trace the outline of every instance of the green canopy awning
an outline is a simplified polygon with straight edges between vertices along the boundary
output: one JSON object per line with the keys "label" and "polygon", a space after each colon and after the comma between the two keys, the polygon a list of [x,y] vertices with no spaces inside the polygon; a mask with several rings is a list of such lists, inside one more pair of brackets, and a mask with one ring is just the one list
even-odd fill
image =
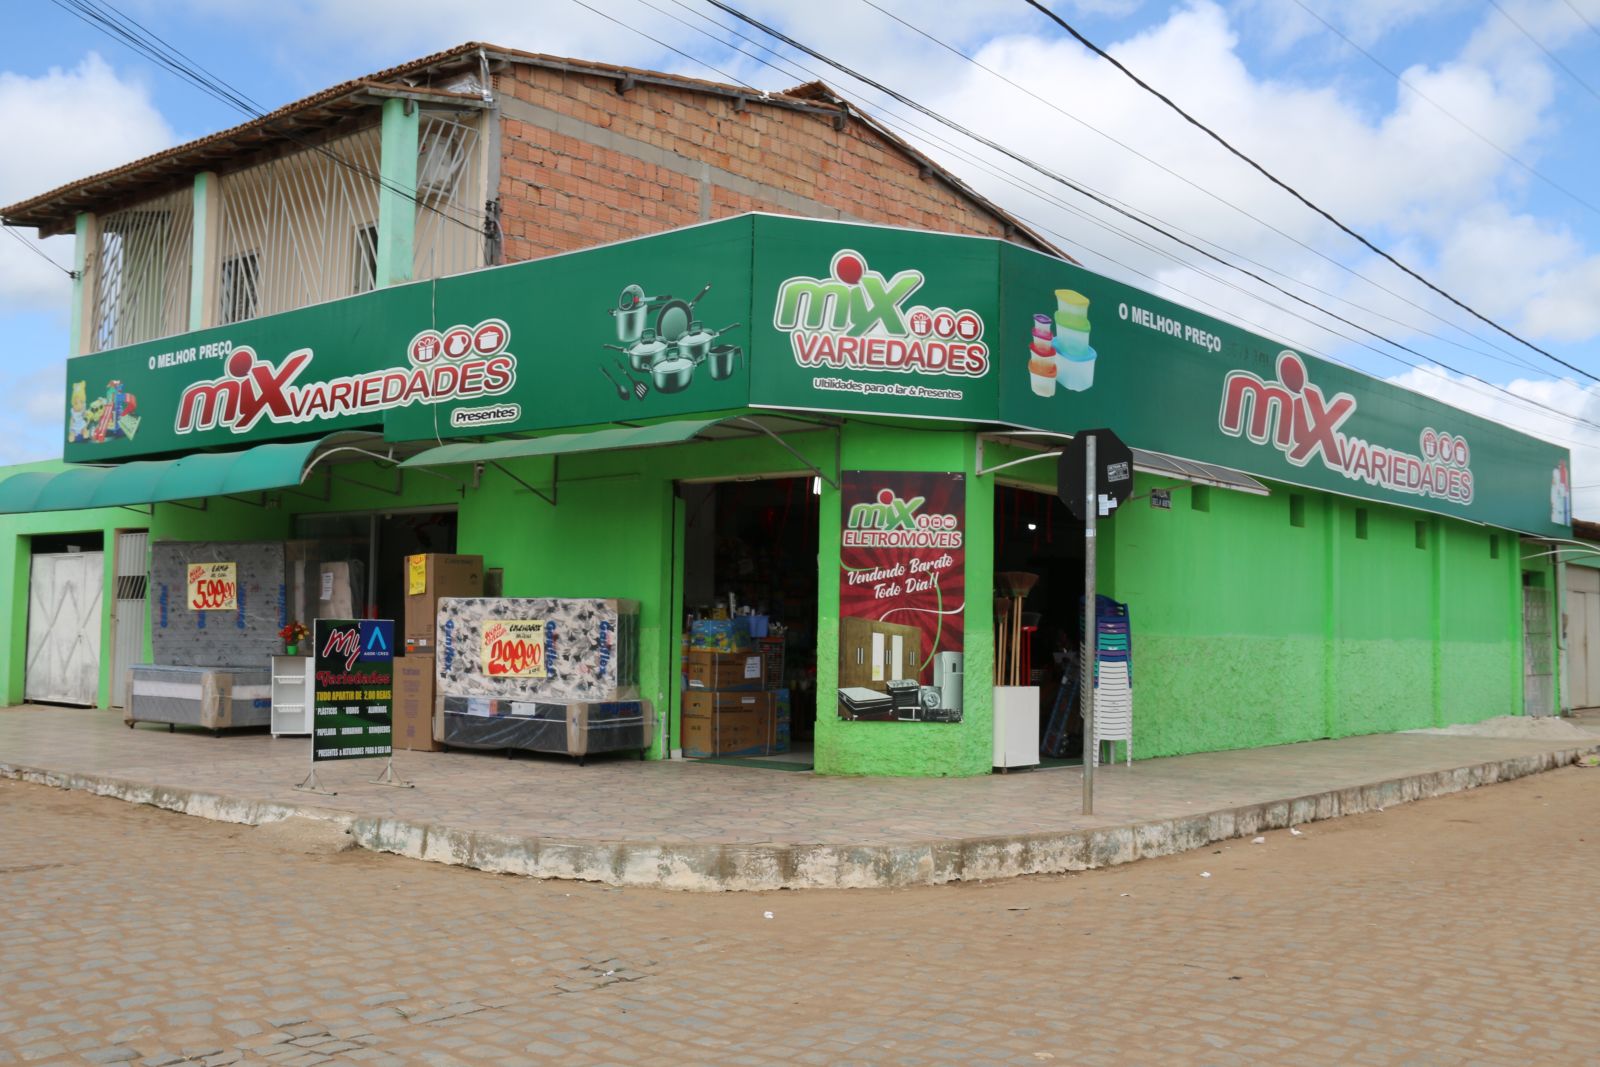
{"label": "green canopy awning", "polygon": [[477,443],[458,443],[441,445],[422,452],[402,462],[400,467],[429,467],[460,463],[491,463],[509,459],[622,449],[685,442],[725,419],[677,421],[637,427],[618,427],[585,432]]}
{"label": "green canopy awning", "polygon": [[139,461],[104,467],[77,466],[57,471],[23,472],[0,481],[0,514],[72,510],[165,502],[268,490],[299,485],[318,450],[333,437],[305,442],[266,444],[234,452],[202,453],[164,461]]}

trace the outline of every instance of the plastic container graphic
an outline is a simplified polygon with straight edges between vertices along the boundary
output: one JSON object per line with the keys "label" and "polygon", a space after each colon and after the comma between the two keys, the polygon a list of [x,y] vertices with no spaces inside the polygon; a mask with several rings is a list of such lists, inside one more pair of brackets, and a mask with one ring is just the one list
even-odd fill
{"label": "plastic container graphic", "polygon": [[1035,356],[1029,361],[1030,382],[1033,392],[1042,397],[1054,396],[1058,382],[1059,359],[1048,359]]}
{"label": "plastic container graphic", "polygon": [[1030,349],[1032,356],[1047,358],[1051,358],[1057,353],[1052,340],[1048,337],[1034,336],[1030,344]]}
{"label": "plastic container graphic", "polygon": [[1082,355],[1068,355],[1063,353],[1057,357],[1059,387],[1068,391],[1079,392],[1089,390],[1093,383],[1096,354],[1093,348],[1087,348]]}
{"label": "plastic container graphic", "polygon": [[1071,358],[1082,358],[1090,351],[1089,336],[1088,330],[1075,330],[1059,330],[1053,342],[1053,349],[1062,355]]}
{"label": "plastic container graphic", "polygon": [[1040,314],[1034,314],[1033,336],[1037,338],[1050,339],[1052,335],[1052,323],[1050,315]]}
{"label": "plastic container graphic", "polygon": [[1090,302],[1088,297],[1081,293],[1074,290],[1063,289],[1054,291],[1058,304],[1058,311],[1063,314],[1085,317]]}

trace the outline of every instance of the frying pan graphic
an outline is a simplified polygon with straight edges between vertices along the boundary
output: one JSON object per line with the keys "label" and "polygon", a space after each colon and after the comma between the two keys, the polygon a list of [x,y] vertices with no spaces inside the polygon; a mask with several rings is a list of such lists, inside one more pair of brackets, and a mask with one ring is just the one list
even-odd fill
{"label": "frying pan graphic", "polygon": [[707,284],[695,297],[687,301],[676,299],[669,300],[660,308],[657,319],[656,336],[670,345],[675,344],[686,331],[694,317],[693,312],[695,304],[709,292],[711,285]]}

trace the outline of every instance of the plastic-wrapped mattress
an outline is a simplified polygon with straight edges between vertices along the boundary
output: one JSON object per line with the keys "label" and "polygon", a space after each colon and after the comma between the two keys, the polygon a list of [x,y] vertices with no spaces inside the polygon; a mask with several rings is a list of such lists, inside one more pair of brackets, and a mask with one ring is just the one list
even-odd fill
{"label": "plastic-wrapped mattress", "polygon": [[435,738],[449,747],[492,750],[513,749],[581,756],[607,752],[633,752],[647,750],[654,741],[654,717],[650,703],[641,700],[586,703],[524,702],[481,697],[440,696]]}
{"label": "plastic-wrapped mattress", "polygon": [[145,664],[130,668],[124,719],[126,723],[149,722],[200,727],[215,730],[237,727],[271,725],[270,670],[157,665]]}
{"label": "plastic-wrapped mattress", "polygon": [[[510,700],[561,703],[599,703],[636,700],[639,696],[639,601],[603,598],[440,598],[436,618],[436,672],[439,693],[451,696],[485,696]],[[524,675],[492,674],[486,661],[484,635],[495,623],[511,623],[524,632],[536,627],[543,640],[541,673]]]}

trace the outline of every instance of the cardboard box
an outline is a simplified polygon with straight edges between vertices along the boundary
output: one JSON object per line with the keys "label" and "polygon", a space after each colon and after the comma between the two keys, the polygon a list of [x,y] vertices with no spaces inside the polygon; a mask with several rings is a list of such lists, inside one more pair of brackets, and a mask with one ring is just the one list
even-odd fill
{"label": "cardboard box", "polygon": [[790,731],[788,694],[786,690],[755,692],[716,692],[692,690],[684,694],[681,718],[681,746],[685,756],[693,758],[734,755],[768,755],[787,751]]}
{"label": "cardboard box", "polygon": [[737,691],[758,691],[766,688],[765,657],[759,652],[724,652],[691,648],[687,654],[687,687],[692,690]]}
{"label": "cardboard box", "polygon": [[433,656],[422,654],[399,657],[394,660],[393,712],[392,743],[394,748],[421,751],[436,751],[443,747],[435,738],[432,722],[434,713],[435,672]]}
{"label": "cardboard box", "polygon": [[421,554],[406,557],[403,567],[402,586],[406,593],[402,639],[406,640],[408,650],[414,647],[420,652],[433,652],[438,600],[449,597],[478,597],[484,593],[484,569],[482,557],[477,555]]}

